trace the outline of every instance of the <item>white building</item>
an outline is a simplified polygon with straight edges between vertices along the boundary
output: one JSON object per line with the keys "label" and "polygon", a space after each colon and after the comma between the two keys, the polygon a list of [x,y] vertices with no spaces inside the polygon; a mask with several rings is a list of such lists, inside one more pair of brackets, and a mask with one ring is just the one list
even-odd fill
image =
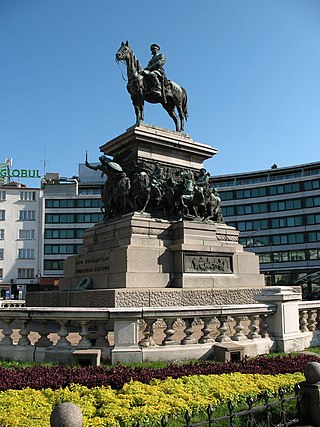
{"label": "white building", "polygon": [[41,252],[41,242],[40,189],[34,188],[26,188],[24,185],[12,182],[8,185],[0,186],[0,285],[1,295],[4,296],[6,290],[17,295],[17,288],[27,284],[35,284],[39,279],[40,274]]}

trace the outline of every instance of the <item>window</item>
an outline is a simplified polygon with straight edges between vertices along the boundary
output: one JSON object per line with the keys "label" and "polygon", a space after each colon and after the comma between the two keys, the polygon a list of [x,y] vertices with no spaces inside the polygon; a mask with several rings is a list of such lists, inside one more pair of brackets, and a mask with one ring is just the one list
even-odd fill
{"label": "window", "polygon": [[224,217],[233,216],[235,215],[235,208],[233,206],[223,207],[222,205],[222,209],[223,215]]}
{"label": "window", "polygon": [[302,207],[301,200],[302,199],[291,199],[291,200],[272,202],[270,204],[270,209],[272,212],[276,211],[287,210],[298,209]]}
{"label": "window", "polygon": [[47,208],[74,208],[75,206],[75,200],[73,199],[47,199],[45,202],[46,209]]}
{"label": "window", "polygon": [[19,220],[26,221],[34,221],[35,219],[35,211],[33,210],[23,210],[19,211]]}
{"label": "window", "polygon": [[237,206],[237,214],[240,215],[256,213],[264,213],[268,211],[267,207],[267,203],[256,203],[258,204],[245,205],[241,205]]}
{"label": "window", "polygon": [[296,226],[300,226],[303,224],[302,217],[303,216],[292,216],[294,217],[277,218],[273,218],[271,221],[271,228],[283,228]]}
{"label": "window", "polygon": [[307,190],[319,189],[320,187],[320,181],[319,179],[317,180],[308,181],[304,182],[304,190],[309,191]]}
{"label": "window", "polygon": [[101,198],[99,199],[80,199],[76,200],[76,206],[80,208],[84,207],[91,208],[99,208],[102,206],[102,202]]}
{"label": "window", "polygon": [[81,239],[83,238],[84,230],[86,230],[82,228],[80,229],[46,229],[44,235],[45,239]]}
{"label": "window", "polygon": [[33,229],[29,230],[19,230],[19,239],[35,239],[35,230]]}
{"label": "window", "polygon": [[271,254],[269,253],[263,253],[259,254],[259,262],[262,263],[270,263],[271,261]]}
{"label": "window", "polygon": [[290,234],[276,235],[272,236],[272,244],[275,245],[295,244],[300,243],[304,243],[304,234],[302,233],[294,233]]}
{"label": "window", "polygon": [[260,188],[256,188],[241,190],[237,190],[236,193],[236,198],[239,199],[247,198],[262,197],[267,195],[266,187],[258,187]]}
{"label": "window", "polygon": [[2,247],[0,250],[0,259],[3,260],[4,258],[4,250]]}
{"label": "window", "polygon": [[6,200],[6,192],[2,190],[0,190],[0,200]]}
{"label": "window", "polygon": [[21,279],[33,279],[35,277],[34,273],[34,269],[32,268],[18,268],[18,278]]}
{"label": "window", "polygon": [[101,214],[91,213],[93,214],[77,214],[76,217],[76,222],[79,223],[96,223],[102,221],[103,215]]}
{"label": "window", "polygon": [[268,224],[268,220],[264,219],[260,220],[246,221],[238,222],[238,223],[237,227],[239,231],[247,231],[263,229],[267,229],[269,228]]}
{"label": "window", "polygon": [[63,268],[64,260],[45,260],[44,263],[44,269],[47,270],[63,270]]}
{"label": "window", "polygon": [[35,258],[34,253],[34,249],[19,249],[18,252],[18,258],[21,259],[33,259]]}
{"label": "window", "polygon": [[308,242],[320,242],[320,230],[319,232],[315,231],[313,232],[308,232],[307,234],[308,238]]}
{"label": "window", "polygon": [[269,187],[269,191],[270,195],[285,194],[289,193],[298,192],[300,191],[300,188],[299,183],[293,183],[289,184],[283,185],[278,185]]}
{"label": "window", "polygon": [[0,210],[0,220],[5,220],[5,210]]}
{"label": "window", "polygon": [[241,237],[239,240],[240,243],[246,247],[251,247],[264,246],[268,246],[270,245],[270,241],[269,236],[248,236],[246,237]]}
{"label": "window", "polygon": [[312,260],[319,260],[320,258],[320,249],[311,249],[313,250],[309,250],[309,259]]}
{"label": "window", "polygon": [[0,268],[0,277],[2,280],[3,276],[3,270],[4,269]]}
{"label": "window", "polygon": [[233,198],[233,191],[224,191],[220,193],[219,192],[222,201],[229,200],[233,200],[234,196]]}
{"label": "window", "polygon": [[310,207],[316,207],[320,206],[320,196],[316,196],[318,197],[311,197],[305,198],[305,205],[307,208]]}
{"label": "window", "polygon": [[307,224],[308,225],[320,224],[320,214],[311,214],[306,216]]}
{"label": "window", "polygon": [[0,240],[3,240],[4,238],[5,230],[4,229],[0,229]]}
{"label": "window", "polygon": [[74,223],[75,221],[75,214],[46,214],[45,217],[45,222],[48,223]]}
{"label": "window", "polygon": [[20,200],[23,201],[35,201],[36,199],[36,192],[34,191],[21,191],[20,194]]}
{"label": "window", "polygon": [[74,254],[78,253],[78,246],[81,246],[79,245],[45,245],[44,248],[44,253],[47,254]]}

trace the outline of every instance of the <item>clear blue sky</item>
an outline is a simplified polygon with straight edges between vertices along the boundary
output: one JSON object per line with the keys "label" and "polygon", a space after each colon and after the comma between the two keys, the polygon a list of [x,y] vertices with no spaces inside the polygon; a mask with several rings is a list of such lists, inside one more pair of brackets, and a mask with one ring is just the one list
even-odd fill
{"label": "clear blue sky", "polygon": [[[47,172],[59,172],[62,177],[78,174],[78,163],[84,161],[86,148],[91,162],[97,161],[100,154],[99,147],[135,123],[134,111],[114,56],[122,41],[128,40],[136,55],[145,67],[150,57],[149,45],[154,42],[160,45],[167,58],[165,67],[168,78],[180,83],[188,92],[190,117],[185,130],[194,140],[217,147],[219,153],[205,165],[212,175],[266,169],[274,163],[283,166],[320,161],[320,0],[166,0],[151,2],[147,0],[0,0],[0,161],[7,157],[13,157],[13,168],[38,169],[43,173],[45,159]],[[173,123],[161,106],[146,104],[145,123],[173,129]]]}

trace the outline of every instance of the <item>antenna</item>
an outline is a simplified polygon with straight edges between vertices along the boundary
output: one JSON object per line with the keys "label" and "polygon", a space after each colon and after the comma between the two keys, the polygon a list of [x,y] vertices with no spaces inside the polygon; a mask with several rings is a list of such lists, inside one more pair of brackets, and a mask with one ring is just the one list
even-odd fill
{"label": "antenna", "polygon": [[43,176],[45,176],[46,172],[46,167],[47,163],[46,158],[46,144],[44,147],[44,152],[43,167]]}

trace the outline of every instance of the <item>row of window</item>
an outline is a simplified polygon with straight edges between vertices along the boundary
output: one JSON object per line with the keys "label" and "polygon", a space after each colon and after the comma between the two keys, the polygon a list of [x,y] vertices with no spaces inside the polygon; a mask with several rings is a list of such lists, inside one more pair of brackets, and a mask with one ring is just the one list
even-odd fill
{"label": "row of window", "polygon": [[84,234],[85,228],[80,228],[82,229],[45,229],[44,234],[45,239],[82,239]]}
{"label": "row of window", "polygon": [[263,253],[259,254],[259,260],[260,264],[267,263],[295,262],[298,261],[316,260],[320,260],[320,249],[312,249],[308,250],[286,251],[281,251],[269,253]]}
{"label": "row of window", "polygon": [[[18,279],[34,279],[35,277],[35,270],[32,268],[18,268]],[[4,278],[3,277],[3,270],[4,269],[0,268],[0,279]]]}
{"label": "row of window", "polygon": [[64,260],[44,260],[44,270],[63,270],[64,262]]}
{"label": "row of window", "polygon": [[45,223],[80,223],[96,223],[101,222],[103,218],[103,214],[97,213],[68,213],[64,214],[46,214],[45,217]]}
{"label": "row of window", "polygon": [[[28,249],[24,248],[22,249],[18,249],[18,259],[35,259],[35,249]],[[2,248],[0,248],[0,258],[1,260],[4,259],[4,249]]]}
{"label": "row of window", "polygon": [[279,245],[295,244],[304,243],[309,243],[320,242],[320,232],[312,231],[313,232],[301,233],[296,233],[286,234],[267,236],[248,236],[240,237],[239,241],[243,246],[248,247]]}
{"label": "row of window", "polygon": [[[35,230],[33,229],[24,230],[26,229],[21,229],[19,230],[18,231],[18,239],[24,240],[35,239]],[[5,236],[5,231],[4,229],[0,229],[0,240],[3,240]]]}
{"label": "row of window", "polygon": [[232,206],[222,206],[223,216],[230,216],[243,215],[265,213],[270,212],[285,211],[305,208],[320,207],[320,196],[311,197],[300,199],[292,199],[270,202],[266,202],[251,204]]}
{"label": "row of window", "polygon": [[74,244],[66,245],[62,245],[55,244],[51,245],[45,245],[44,248],[44,253],[47,254],[77,254],[78,252],[78,248],[83,245],[79,245]]}
{"label": "row of window", "polygon": [[248,198],[260,197],[277,195],[282,194],[287,194],[318,189],[320,188],[320,179],[316,180],[284,184],[285,185],[277,185],[265,187],[260,187],[256,188],[225,191],[221,192],[220,196],[222,200],[230,200]]}
{"label": "row of window", "polygon": [[[20,191],[20,200],[23,201],[35,201],[36,199],[36,192],[34,191]],[[6,191],[2,190],[0,192],[0,200],[6,200]]]}
{"label": "row of window", "polygon": [[234,226],[240,231],[250,231],[267,229],[271,229],[292,227],[296,227],[306,225],[313,225],[320,224],[320,214],[310,214],[306,215],[301,215],[286,217],[275,218],[263,219],[252,220],[246,221],[236,221],[234,222],[228,221],[228,225]]}
{"label": "row of window", "polygon": [[96,198],[94,199],[46,199],[45,202],[45,207],[48,208],[98,208],[102,207],[102,202],[101,198]]}
{"label": "row of window", "polygon": [[[213,186],[222,188],[225,187],[229,187],[239,185],[243,185],[254,184],[263,182],[278,181],[299,178],[303,176],[311,176],[320,174],[320,169],[314,169],[307,171],[305,170],[293,173],[287,174],[276,175],[270,174],[262,176],[259,176],[255,178],[243,179],[234,179],[226,181],[221,181],[218,183],[213,182]],[[319,180],[314,180],[317,181]]]}
{"label": "row of window", "polygon": [[[34,210],[20,210],[19,213],[19,217],[18,219],[22,221],[35,221],[36,219],[36,211]],[[4,210],[0,210],[0,220],[3,221],[6,219],[6,211]]]}

